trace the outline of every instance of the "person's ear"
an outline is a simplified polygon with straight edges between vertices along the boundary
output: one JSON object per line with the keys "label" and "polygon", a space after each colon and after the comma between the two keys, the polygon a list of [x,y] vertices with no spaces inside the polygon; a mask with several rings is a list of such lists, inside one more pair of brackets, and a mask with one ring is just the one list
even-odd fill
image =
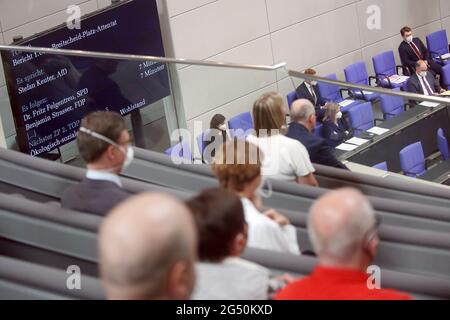
{"label": "person's ear", "polygon": [[108,146],[105,153],[107,156],[108,160],[113,161],[116,157],[116,152],[115,154],[116,148],[112,145],[108,145]]}
{"label": "person's ear", "polygon": [[376,256],[379,243],[379,237],[380,236],[376,235],[368,242],[367,247],[368,252],[372,258],[373,260]]}
{"label": "person's ear", "polygon": [[230,255],[236,257],[238,257],[242,255],[246,248],[247,242],[247,238],[244,232],[239,232],[241,233],[237,234],[233,241],[231,245],[230,251]]}
{"label": "person's ear", "polygon": [[172,268],[169,273],[167,287],[167,297],[172,300],[185,300],[189,299],[192,293],[194,287],[195,281],[195,270],[194,264],[188,261],[178,261]]}

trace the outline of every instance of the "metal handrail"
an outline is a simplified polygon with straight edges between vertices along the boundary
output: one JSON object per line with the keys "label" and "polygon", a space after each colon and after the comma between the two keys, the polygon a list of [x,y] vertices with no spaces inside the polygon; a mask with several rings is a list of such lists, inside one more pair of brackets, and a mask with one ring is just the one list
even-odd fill
{"label": "metal handrail", "polygon": [[264,65],[243,64],[217,61],[208,61],[188,59],[184,59],[160,57],[145,55],[120,54],[112,53],[100,52],[77,50],[61,49],[28,46],[6,45],[0,45],[0,50],[24,52],[38,52],[46,54],[53,54],[71,56],[98,58],[120,60],[143,61],[151,61],[165,63],[174,63],[192,65],[218,67],[230,68],[249,69],[267,71],[274,71],[286,67],[286,61],[272,66]]}
{"label": "metal handrail", "polygon": [[315,76],[306,74],[298,71],[288,70],[289,76],[309,80],[314,80],[322,83],[326,83],[339,86],[343,88],[350,89],[357,89],[381,94],[397,96],[411,100],[420,101],[426,101],[443,104],[450,104],[450,98],[445,98],[437,96],[429,96],[412,93],[401,91],[392,90],[379,87],[375,87],[364,85],[360,85],[342,81],[338,80],[334,80],[322,77]]}

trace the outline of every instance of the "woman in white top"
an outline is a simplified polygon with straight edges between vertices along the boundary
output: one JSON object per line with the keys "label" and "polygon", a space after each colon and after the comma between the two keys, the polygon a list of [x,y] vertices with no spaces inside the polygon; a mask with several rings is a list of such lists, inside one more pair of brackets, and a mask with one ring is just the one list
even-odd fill
{"label": "woman in white top", "polygon": [[263,180],[261,176],[261,166],[259,150],[257,146],[246,141],[234,139],[226,144],[217,153],[212,166],[213,171],[219,180],[221,187],[237,194],[240,196],[244,209],[245,218],[248,225],[248,246],[254,248],[290,253],[295,254],[300,254],[297,238],[296,228],[290,224],[288,219],[274,210],[270,210],[263,213],[261,212],[262,204],[258,192],[262,186]]}
{"label": "woman in white top", "polygon": [[267,93],[258,99],[253,106],[253,118],[255,131],[256,135],[249,136],[247,140],[252,143],[257,145],[264,155],[264,160],[262,164],[262,176],[269,178],[279,180],[291,181],[312,186],[319,186],[314,174],[315,170],[310,160],[309,153],[303,144],[297,140],[289,138],[284,135],[285,127],[285,116],[286,112],[283,99],[278,93]]}

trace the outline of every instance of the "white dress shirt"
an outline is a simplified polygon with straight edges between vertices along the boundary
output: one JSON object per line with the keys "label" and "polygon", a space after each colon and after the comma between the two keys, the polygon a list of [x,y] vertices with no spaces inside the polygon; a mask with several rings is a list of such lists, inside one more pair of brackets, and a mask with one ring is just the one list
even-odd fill
{"label": "white dress shirt", "polygon": [[122,183],[118,175],[108,172],[96,170],[88,169],[85,177],[91,180],[102,181],[107,181],[115,183],[118,186],[122,188]]}
{"label": "white dress shirt", "polygon": [[249,199],[245,198],[241,198],[244,209],[245,218],[248,225],[248,233],[247,246],[251,248],[288,253],[296,255],[301,254],[298,244],[297,237],[297,230],[293,225],[281,226],[277,223],[259,211]]}
{"label": "white dress shirt", "polygon": [[426,77],[422,77],[419,73],[418,76],[423,91],[425,96],[426,95],[428,96],[430,95],[429,91],[430,89],[432,93],[435,93],[433,88],[429,83]]}
{"label": "white dress shirt", "polygon": [[193,295],[193,300],[268,300],[270,274],[269,270],[257,264],[238,258],[230,257],[219,263],[211,263],[201,262],[196,264],[196,272],[197,276],[195,288]]}
{"label": "white dress shirt", "polygon": [[311,162],[308,151],[300,141],[287,137],[281,134],[273,135],[272,136],[259,138],[251,134],[247,139],[249,142],[257,145],[263,154],[262,167],[262,175],[269,178],[276,180],[295,181],[297,177],[304,177],[315,172],[315,170]]}

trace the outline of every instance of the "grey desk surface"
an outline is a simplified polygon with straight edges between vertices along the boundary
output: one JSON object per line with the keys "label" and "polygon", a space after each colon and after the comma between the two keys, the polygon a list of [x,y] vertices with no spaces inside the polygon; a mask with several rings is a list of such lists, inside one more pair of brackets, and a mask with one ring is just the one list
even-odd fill
{"label": "grey desk surface", "polygon": [[441,163],[429,170],[423,176],[419,177],[419,179],[438,183],[443,183],[450,179],[450,160],[448,160]]}

